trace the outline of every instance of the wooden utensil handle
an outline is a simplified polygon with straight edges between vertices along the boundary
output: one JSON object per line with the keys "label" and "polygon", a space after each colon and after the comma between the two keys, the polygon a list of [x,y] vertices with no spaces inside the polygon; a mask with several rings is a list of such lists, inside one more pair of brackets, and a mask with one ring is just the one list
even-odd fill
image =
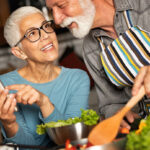
{"label": "wooden utensil handle", "polygon": [[145,94],[145,91],[144,86],[142,86],[139,91],[138,94],[132,97],[125,106],[126,107],[122,107],[124,108],[120,111],[125,114],[137,104],[142,98]]}

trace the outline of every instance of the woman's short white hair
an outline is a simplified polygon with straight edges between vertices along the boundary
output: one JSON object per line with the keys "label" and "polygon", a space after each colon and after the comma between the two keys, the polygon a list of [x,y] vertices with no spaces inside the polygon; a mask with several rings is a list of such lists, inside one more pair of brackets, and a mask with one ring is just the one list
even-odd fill
{"label": "woman's short white hair", "polygon": [[[10,15],[5,24],[4,29],[4,36],[6,40],[11,47],[14,47],[16,43],[20,40],[21,37],[19,27],[19,23],[23,18],[27,16],[35,13],[39,13],[43,15],[42,11],[37,8],[36,8],[32,6],[23,6],[25,7],[21,7],[16,10]],[[21,44],[18,45],[21,46]]]}

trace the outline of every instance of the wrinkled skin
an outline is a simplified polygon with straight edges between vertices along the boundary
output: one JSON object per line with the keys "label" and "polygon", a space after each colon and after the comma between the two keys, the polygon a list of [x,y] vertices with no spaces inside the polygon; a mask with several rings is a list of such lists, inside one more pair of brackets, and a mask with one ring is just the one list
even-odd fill
{"label": "wrinkled skin", "polygon": [[144,85],[146,95],[150,98],[150,66],[145,66],[141,68],[137,76],[136,76],[134,84],[132,90],[132,95],[136,95],[143,84],[143,87]]}
{"label": "wrinkled skin", "polygon": [[1,89],[0,94],[0,119],[3,125],[4,124],[10,124],[16,121],[16,116],[14,114],[16,104],[16,100],[14,100],[15,94],[12,94],[8,96],[8,92],[9,90],[7,89],[3,91]]}

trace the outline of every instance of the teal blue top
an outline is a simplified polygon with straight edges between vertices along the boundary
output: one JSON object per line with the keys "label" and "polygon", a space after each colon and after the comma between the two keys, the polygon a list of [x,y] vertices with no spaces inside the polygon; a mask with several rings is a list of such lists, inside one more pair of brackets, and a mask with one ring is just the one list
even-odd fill
{"label": "teal blue top", "polygon": [[70,69],[62,67],[62,69],[60,75],[54,80],[50,82],[44,83],[33,83],[28,81],[23,78],[18,74],[17,70],[1,75],[0,74],[0,79],[3,83],[6,87],[6,85],[19,84],[26,84],[30,85],[41,92],[48,96],[51,102],[54,104],[55,108],[52,114],[47,117],[48,118],[43,118],[39,108],[36,104],[30,105],[26,105],[18,103],[18,112],[15,112],[16,116],[16,120],[19,125],[19,129],[15,136],[11,138],[7,138],[7,137],[3,128],[2,126],[2,133],[5,139],[5,142],[20,144],[32,145],[36,145],[49,146],[51,142],[50,143],[50,139],[47,134],[43,135],[38,135],[36,132],[36,127],[38,124],[50,122],[50,121],[65,120],[71,117],[80,116],[81,114],[80,108],[87,109],[88,107],[88,100],[90,83],[89,78],[86,72],[83,71],[78,69]]}

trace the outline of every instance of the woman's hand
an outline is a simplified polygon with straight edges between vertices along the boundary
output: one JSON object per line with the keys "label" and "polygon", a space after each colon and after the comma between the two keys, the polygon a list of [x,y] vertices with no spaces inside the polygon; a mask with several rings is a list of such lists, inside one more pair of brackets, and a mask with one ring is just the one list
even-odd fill
{"label": "woman's hand", "polygon": [[15,97],[18,103],[23,103],[24,105],[28,104],[31,105],[35,103],[36,104],[39,106],[43,115],[43,117],[47,117],[48,116],[53,112],[54,108],[53,104],[52,104],[47,96],[42,93],[31,86],[30,85],[22,84],[13,84],[15,85],[10,85],[6,87],[7,89],[12,90],[17,90],[16,96]]}
{"label": "woman's hand", "polygon": [[12,94],[8,95],[9,91],[10,90],[6,89],[2,91],[0,91],[0,119],[2,124],[5,129],[7,136],[10,137],[14,136],[18,130],[18,125],[16,121],[16,117],[14,113],[16,104],[15,95],[16,94]]}
{"label": "woman's hand", "polygon": [[31,105],[35,103],[36,104],[40,107],[43,107],[41,106],[46,105],[49,100],[47,96],[35,89],[33,87],[29,85],[23,84],[15,84],[13,85],[7,86],[6,88],[10,90],[17,90],[16,97],[18,103],[23,103],[24,105],[28,104]]}
{"label": "woman's hand", "polygon": [[6,90],[0,92],[0,119],[3,123],[10,124],[16,120],[16,118],[14,114],[16,104],[15,95],[13,94],[8,95],[9,90],[8,89],[4,89]]}
{"label": "woman's hand", "polygon": [[150,98],[150,66],[145,66],[141,68],[137,76],[136,76],[134,84],[132,90],[132,94],[133,96],[137,94],[142,85],[144,85],[145,91],[147,96]]}

